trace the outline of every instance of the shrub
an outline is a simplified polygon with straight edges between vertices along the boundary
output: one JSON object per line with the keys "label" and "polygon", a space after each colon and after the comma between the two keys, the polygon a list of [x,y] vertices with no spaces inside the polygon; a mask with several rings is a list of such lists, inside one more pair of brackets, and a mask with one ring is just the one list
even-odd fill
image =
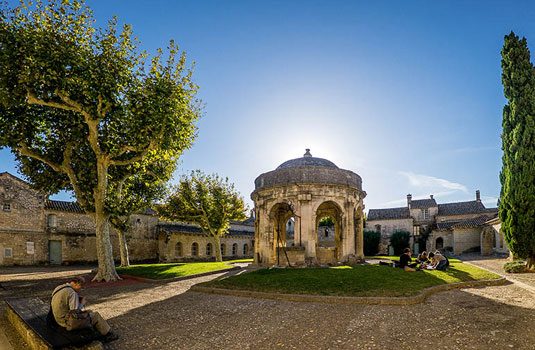
{"label": "shrub", "polygon": [[364,231],[363,241],[364,245],[363,247],[364,251],[365,256],[371,256],[375,255],[379,252],[380,234],[379,232],[371,231]]}
{"label": "shrub", "polygon": [[334,220],[330,217],[325,217],[321,219],[318,226],[322,227],[325,226],[334,226]]}
{"label": "shrub", "polygon": [[395,256],[396,255],[401,255],[403,250],[404,249],[408,247],[409,247],[410,239],[410,233],[405,231],[395,231],[390,238],[390,245],[393,247]]}
{"label": "shrub", "polygon": [[505,263],[503,269],[504,267],[505,272],[510,273],[521,273],[526,272],[526,263],[522,260],[516,260],[514,261]]}

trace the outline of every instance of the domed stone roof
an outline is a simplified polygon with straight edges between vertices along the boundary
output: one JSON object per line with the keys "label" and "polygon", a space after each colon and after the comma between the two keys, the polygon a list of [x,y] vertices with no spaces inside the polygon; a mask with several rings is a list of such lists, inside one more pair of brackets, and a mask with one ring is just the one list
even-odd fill
{"label": "domed stone roof", "polygon": [[347,186],[362,190],[362,181],[360,176],[348,170],[338,168],[335,164],[328,160],[321,158],[312,157],[308,148],[305,154],[302,158],[293,159],[285,162],[278,166],[275,170],[262,174],[255,179],[255,191],[254,192],[268,188],[301,184],[325,184],[340,185]]}
{"label": "domed stone roof", "polygon": [[276,168],[276,170],[284,169],[288,168],[305,167],[323,167],[338,168],[334,163],[326,159],[313,157],[310,152],[310,149],[306,149],[306,152],[303,157],[289,160],[283,163]]}

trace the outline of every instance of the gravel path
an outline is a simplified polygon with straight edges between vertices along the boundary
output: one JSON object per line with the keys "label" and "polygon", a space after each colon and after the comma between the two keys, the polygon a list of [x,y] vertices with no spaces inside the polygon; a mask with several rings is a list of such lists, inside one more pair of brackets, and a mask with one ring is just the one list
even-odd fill
{"label": "gravel path", "polygon": [[[142,283],[121,283],[111,286],[90,287],[83,292],[91,303],[90,308],[101,313],[122,338],[107,345],[107,349],[120,350],[155,349],[183,350],[241,349],[420,349],[430,347],[437,349],[535,349],[535,332],[531,331],[535,316],[535,293],[512,284],[501,286],[448,291],[432,295],[424,303],[410,306],[378,306],[289,302],[207,294],[188,291],[191,285],[221,276],[221,274],[158,285]],[[51,289],[72,274],[89,274],[90,267],[53,268],[17,267],[2,270],[0,277],[0,298],[35,294],[47,301]],[[28,349],[7,322],[2,301],[0,315],[0,324],[15,349]]]}

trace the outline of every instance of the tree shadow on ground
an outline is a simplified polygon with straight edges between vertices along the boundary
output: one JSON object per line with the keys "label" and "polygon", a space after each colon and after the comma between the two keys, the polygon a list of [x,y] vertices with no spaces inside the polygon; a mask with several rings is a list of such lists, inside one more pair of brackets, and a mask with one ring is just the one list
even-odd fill
{"label": "tree shadow on ground", "polygon": [[[373,344],[373,348],[397,348],[410,349],[429,346],[438,349],[471,349],[506,348],[529,349],[535,341],[535,333],[524,331],[529,328],[535,315],[535,304],[529,308],[509,304],[496,298],[510,293],[506,289],[514,286],[502,286],[442,292],[434,295],[421,304],[406,306],[331,304],[280,301],[208,294],[189,291],[138,307],[111,318],[110,323],[123,336],[120,341],[110,344],[110,349],[123,350],[144,349],[150,347],[161,349],[316,349],[338,348],[342,349],[365,348]],[[483,296],[487,290],[492,292],[490,297]]]}

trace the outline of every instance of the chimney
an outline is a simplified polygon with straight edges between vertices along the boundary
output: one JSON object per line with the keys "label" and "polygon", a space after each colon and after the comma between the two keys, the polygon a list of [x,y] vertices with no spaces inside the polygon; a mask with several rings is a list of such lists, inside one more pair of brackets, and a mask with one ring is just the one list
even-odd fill
{"label": "chimney", "polygon": [[409,194],[407,196],[407,205],[409,209],[411,208],[412,196],[413,195]]}
{"label": "chimney", "polygon": [[476,200],[477,202],[481,202],[480,195],[480,190],[476,190]]}
{"label": "chimney", "polygon": [[430,196],[430,199],[434,199],[432,193]]}

